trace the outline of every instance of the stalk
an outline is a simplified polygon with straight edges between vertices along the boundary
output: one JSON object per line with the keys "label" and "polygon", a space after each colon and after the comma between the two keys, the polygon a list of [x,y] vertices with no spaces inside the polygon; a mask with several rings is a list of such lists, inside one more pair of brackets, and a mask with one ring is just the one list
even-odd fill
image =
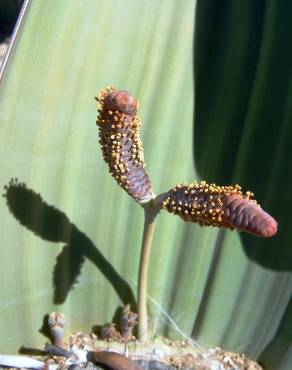
{"label": "stalk", "polygon": [[149,201],[143,205],[144,211],[144,226],[141,250],[138,283],[138,338],[141,343],[146,343],[148,340],[148,328],[147,305],[147,289],[148,275],[149,263],[151,251],[153,236],[157,217],[162,207],[162,203],[166,196],[164,193]]}

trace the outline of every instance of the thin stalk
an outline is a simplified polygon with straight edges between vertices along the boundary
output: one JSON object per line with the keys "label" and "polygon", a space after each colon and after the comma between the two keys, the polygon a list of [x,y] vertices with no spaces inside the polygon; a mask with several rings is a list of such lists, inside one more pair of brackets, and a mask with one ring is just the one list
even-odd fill
{"label": "thin stalk", "polygon": [[140,259],[139,273],[138,282],[138,338],[141,343],[146,343],[148,339],[148,328],[147,305],[147,292],[148,272],[152,243],[156,220],[156,218],[162,206],[162,202],[166,194],[161,194],[147,203],[143,205],[144,211],[144,226]]}

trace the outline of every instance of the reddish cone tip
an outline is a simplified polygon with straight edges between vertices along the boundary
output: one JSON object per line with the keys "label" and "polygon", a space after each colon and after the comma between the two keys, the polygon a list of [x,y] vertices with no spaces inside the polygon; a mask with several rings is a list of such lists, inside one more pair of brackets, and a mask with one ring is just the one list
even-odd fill
{"label": "reddish cone tip", "polygon": [[135,98],[130,95],[131,94],[124,90],[117,90],[119,91],[114,91],[110,93],[109,94],[105,99],[104,102],[106,109],[110,109],[114,111],[117,110],[124,113],[131,114],[136,113],[137,109],[137,102]]}
{"label": "reddish cone tip", "polygon": [[270,237],[274,236],[277,232],[278,222],[269,215],[270,220],[265,221],[265,223],[262,227],[262,237]]}
{"label": "reddish cone tip", "polygon": [[223,202],[223,206],[224,214],[223,219],[226,226],[237,228],[238,230],[250,233],[260,237],[270,237],[274,235],[277,231],[277,223],[273,217],[271,216],[260,207],[252,201],[248,199],[244,198],[240,195],[236,194],[225,196],[225,200]]}

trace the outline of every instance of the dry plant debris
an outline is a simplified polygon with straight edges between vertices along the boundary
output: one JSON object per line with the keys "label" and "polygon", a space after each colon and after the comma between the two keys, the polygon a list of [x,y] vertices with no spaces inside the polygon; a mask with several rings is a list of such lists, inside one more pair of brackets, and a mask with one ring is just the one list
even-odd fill
{"label": "dry plant debris", "polygon": [[114,353],[125,354],[134,360],[139,365],[141,369],[172,370],[180,369],[183,370],[263,370],[262,366],[246,357],[244,354],[229,352],[217,347],[205,351],[195,348],[186,341],[172,341],[165,338],[157,339],[147,347],[140,347],[139,343],[135,341],[131,342],[126,346],[120,342],[111,342],[111,343],[99,341],[96,335],[84,335],[80,332],[69,336],[67,348],[74,347],[97,351],[106,349]]}
{"label": "dry plant debris", "polygon": [[85,334],[78,332],[70,335],[67,339],[63,338],[66,321],[64,315],[59,312],[52,312],[49,316],[48,323],[53,335],[53,345],[46,344],[43,352],[47,355],[30,357],[26,356],[0,355],[0,367],[13,368],[33,368],[39,370],[85,369],[90,370],[108,369],[117,370],[174,370],[178,369],[185,370],[264,370],[261,366],[242,354],[224,351],[220,348],[206,350],[194,342],[186,340],[182,341],[175,341],[165,338],[155,338],[146,344],[136,340],[132,331],[136,324],[137,314],[130,310],[130,305],[125,305],[120,318],[120,324],[121,334],[112,323],[103,326],[98,334],[93,333]]}

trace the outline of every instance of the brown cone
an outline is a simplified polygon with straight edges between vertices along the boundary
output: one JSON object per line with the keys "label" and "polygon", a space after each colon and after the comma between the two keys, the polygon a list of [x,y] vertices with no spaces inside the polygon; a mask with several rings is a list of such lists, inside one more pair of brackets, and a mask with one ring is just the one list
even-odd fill
{"label": "brown cone", "polygon": [[97,100],[99,104],[99,115],[97,121],[99,128],[99,136],[104,160],[108,164],[110,172],[121,187],[139,203],[146,203],[154,197],[150,180],[145,170],[144,157],[142,143],[139,136],[140,120],[137,114],[138,103],[127,91],[123,90],[118,91],[113,87],[109,87],[100,92]]}
{"label": "brown cone", "polygon": [[243,194],[239,185],[231,186],[218,186],[215,184],[208,184],[204,181],[197,183],[195,182],[189,185],[178,185],[169,191],[166,199],[163,203],[163,208],[170,212],[178,215],[185,221],[189,221],[197,223],[202,226],[215,226],[228,228],[248,232],[263,237],[269,237],[274,235],[277,231],[277,222],[257,204],[255,200],[249,198],[254,195],[250,192]]}

